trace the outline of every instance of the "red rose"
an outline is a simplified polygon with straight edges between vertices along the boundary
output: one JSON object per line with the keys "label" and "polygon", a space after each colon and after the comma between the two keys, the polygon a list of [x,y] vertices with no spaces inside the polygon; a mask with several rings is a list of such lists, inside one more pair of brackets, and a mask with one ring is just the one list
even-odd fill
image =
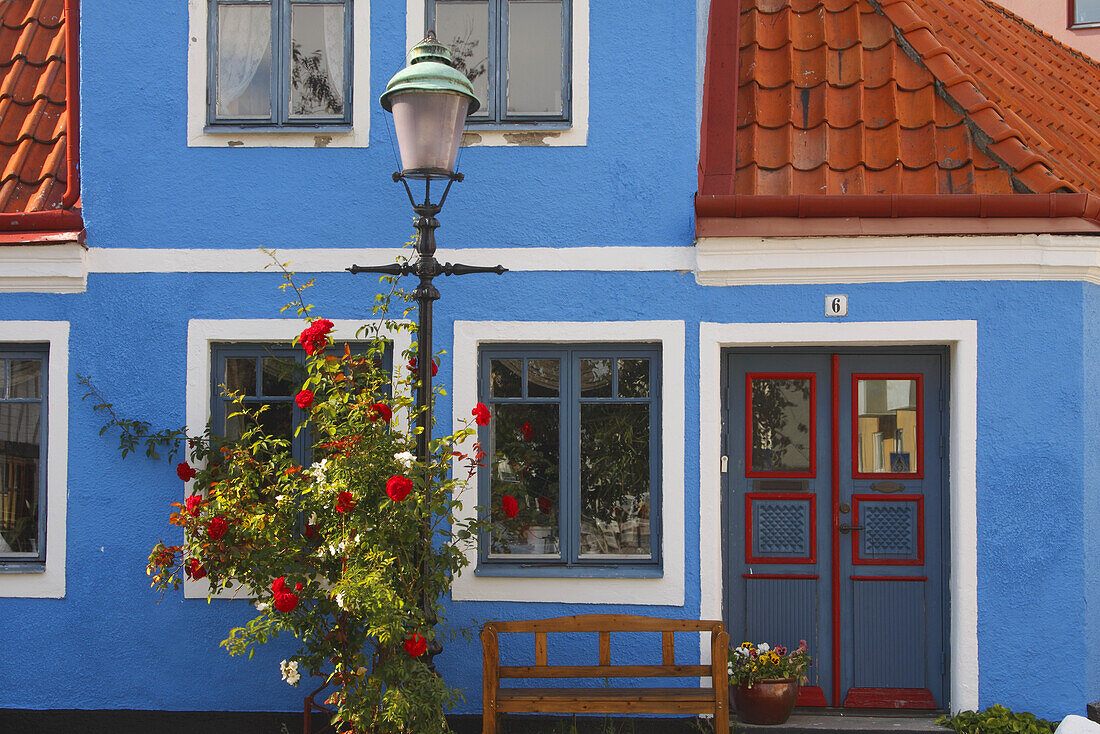
{"label": "red rose", "polygon": [[386,492],[390,499],[396,502],[403,501],[413,489],[413,484],[411,480],[404,476],[396,475],[389,478],[386,487]]}
{"label": "red rose", "polygon": [[186,512],[194,517],[199,517],[202,501],[202,497],[199,495],[191,495],[186,500]]}
{"label": "red rose", "polygon": [[304,535],[307,539],[311,539],[315,537],[318,533],[318,526],[316,525],[307,523],[304,530]]}
{"label": "red rose", "polygon": [[383,403],[375,403],[370,407],[369,414],[369,420],[374,421],[381,420],[382,422],[387,423],[392,419],[392,409],[387,405]]}
{"label": "red rose", "polygon": [[214,517],[209,522],[207,527],[209,539],[217,541],[222,538],[226,533],[228,529],[228,524],[224,518],[220,517]]}
{"label": "red rose", "polygon": [[[414,374],[418,373],[418,358],[414,357],[408,361],[407,368]],[[434,359],[432,359],[431,373],[434,378],[438,373],[438,365]]]}
{"label": "red rose", "polygon": [[504,513],[507,518],[513,518],[517,516],[518,512],[518,504],[517,499],[509,495],[504,495],[502,499],[502,508]]}
{"label": "red rose", "polygon": [[552,504],[549,498],[545,497],[538,497],[537,501],[540,512],[544,514],[550,514],[552,510]]}
{"label": "red rose", "polygon": [[298,596],[290,592],[282,592],[275,594],[273,601],[274,607],[279,611],[284,613],[292,611],[298,605]]}
{"label": "red rose", "polygon": [[178,477],[183,481],[190,481],[195,477],[197,473],[190,465],[184,462],[178,464],[176,469]]}
{"label": "red rose", "polygon": [[295,591],[302,591],[304,587],[303,588],[303,584],[299,582],[295,584]]}
{"label": "red rose", "polygon": [[335,508],[336,512],[344,514],[354,509],[356,502],[351,492],[345,491],[339,492]]}
{"label": "red rose", "polygon": [[479,402],[472,411],[471,413],[474,417],[477,425],[482,426],[488,425],[490,421],[490,413],[488,409],[484,404]]}
{"label": "red rose", "polygon": [[303,409],[308,409],[313,403],[315,396],[313,392],[307,389],[305,389],[296,394],[295,401],[299,408]]}
{"label": "red rose", "polygon": [[408,655],[412,657],[418,657],[424,654],[427,649],[427,642],[425,637],[418,633],[414,633],[404,641],[404,648]]}
{"label": "red rose", "polygon": [[521,427],[520,431],[524,441],[532,441],[534,437],[534,430],[529,422],[525,422]]}
{"label": "red rose", "polygon": [[323,352],[327,344],[327,336],[329,332],[334,326],[332,322],[326,319],[319,319],[309,324],[311,325],[302,331],[299,337],[299,342],[308,355]]}
{"label": "red rose", "polygon": [[272,582],[271,587],[273,594],[277,595],[286,591],[286,586],[285,577],[278,577]]}
{"label": "red rose", "polygon": [[191,559],[189,563],[188,572],[192,579],[197,580],[204,578],[207,574],[206,570],[197,559]]}

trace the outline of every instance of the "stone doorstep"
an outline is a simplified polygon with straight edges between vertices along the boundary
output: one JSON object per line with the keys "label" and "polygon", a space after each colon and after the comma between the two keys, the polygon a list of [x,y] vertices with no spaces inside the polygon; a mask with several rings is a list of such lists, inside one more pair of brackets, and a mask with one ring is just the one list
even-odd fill
{"label": "stone doorstep", "polygon": [[1087,715],[1090,720],[1100,723],[1100,701],[1087,704]]}
{"label": "stone doorstep", "polygon": [[751,733],[770,732],[777,734],[819,734],[823,732],[855,732],[861,734],[912,734],[928,732],[943,734],[949,730],[934,723],[939,714],[922,712],[918,714],[906,713],[901,714],[892,711],[880,714],[796,713],[783,725],[752,725],[737,721],[732,729]]}

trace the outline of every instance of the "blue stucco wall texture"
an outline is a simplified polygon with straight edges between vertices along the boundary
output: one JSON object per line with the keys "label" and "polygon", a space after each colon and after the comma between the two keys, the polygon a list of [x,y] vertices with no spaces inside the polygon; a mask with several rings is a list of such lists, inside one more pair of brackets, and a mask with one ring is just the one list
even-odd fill
{"label": "blue stucco wall texture", "polygon": [[[1050,717],[1082,712],[1085,700],[1100,698],[1100,474],[1095,435],[1100,426],[1100,388],[1091,375],[1100,355],[1100,293],[1095,286],[1049,283],[928,283],[846,285],[853,321],[977,319],[979,326],[978,423],[978,569],[980,705],[997,702]],[[403,192],[387,178],[395,165],[388,115],[372,106],[370,147],[363,149],[227,149],[186,147],[187,4],[116,0],[82,7],[82,185],[89,246],[103,248],[393,247],[408,240],[411,222]],[[183,600],[181,592],[158,599],[144,573],[148,549],[157,539],[173,537],[166,513],[182,492],[171,465],[136,457],[121,459],[110,437],[99,437],[100,420],[70,380],[67,595],[59,600],[0,599],[0,637],[8,664],[0,667],[0,707],[185,710],[300,710],[302,692],[281,682],[277,665],[293,648],[289,641],[275,643],[249,661],[231,658],[217,645],[252,610],[246,602]],[[468,181],[455,187],[441,220],[440,247],[623,245],[691,245],[696,164],[696,4],[659,0],[646,7],[593,0],[591,10],[589,143],[579,148],[468,148],[461,157]],[[603,611],[696,618],[700,615],[698,322],[821,322],[823,297],[837,286],[699,287],[690,273],[511,272],[499,278],[446,279],[437,312],[436,346],[450,349],[453,320],[684,320],[686,393],[664,398],[684,401],[687,429],[684,449],[686,593],[684,607],[451,602],[451,624]],[[187,320],[201,318],[277,318],[284,299],[275,274],[92,275],[82,295],[0,294],[0,319],[71,321],[70,373],[87,374],[122,413],[168,427],[183,424]],[[405,55],[405,0],[374,0],[371,10],[371,87],[375,97]],[[363,318],[372,302],[372,280],[320,273],[308,299],[328,318]],[[476,640],[451,642],[438,662],[444,675],[468,691],[460,712],[480,712],[480,649]],[[561,653],[591,659],[595,650],[569,647]],[[438,379],[449,384],[452,368],[445,358]],[[437,411],[445,423],[452,410],[445,397]],[[367,259],[348,249],[348,263]]]}
{"label": "blue stucco wall texture", "polygon": [[[1097,581],[1085,562],[1095,557],[1095,514],[1086,525],[1081,456],[1090,454],[1080,429],[1093,402],[1082,405],[1083,302],[1088,301],[1095,317],[1096,296],[1071,283],[926,283],[847,285],[854,319],[979,320],[978,433],[978,581],[981,706],[996,702],[1052,717],[1078,711],[1095,691],[1095,619],[1088,620],[1083,584]],[[0,667],[0,707],[204,710],[297,710],[303,694],[279,681],[278,662],[291,651],[290,641],[278,642],[249,661],[230,658],[217,643],[252,611],[245,601],[182,600],[182,593],[157,597],[143,572],[148,547],[160,537],[173,537],[166,512],[182,491],[171,465],[138,457],[121,460],[111,438],[98,436],[99,420],[74,384],[71,388],[67,594],[62,600],[0,599],[0,632],[8,659],[26,663]],[[678,319],[686,322],[685,458],[687,583],[684,607],[606,606],[466,602],[449,604],[450,623],[460,628],[494,618],[521,618],[601,611],[698,617],[700,608],[698,501],[698,321],[818,322],[826,286],[700,288],[689,274],[509,273],[488,285],[474,278],[445,281],[437,319],[436,344],[449,350],[453,320],[593,320],[612,314],[621,319]],[[0,298],[0,319],[63,319],[72,321],[71,371],[89,375],[120,411],[169,427],[183,424],[186,328],[189,318],[272,318],[283,301],[276,275],[91,275],[87,293],[67,296],[9,295]],[[323,274],[309,296],[320,316],[362,318],[374,283],[345,274]],[[476,640],[451,642],[439,662],[445,676],[468,690],[463,712],[480,711],[480,649]],[[561,652],[589,659],[596,651],[578,644]],[[445,385],[452,377],[446,358],[439,374]],[[1085,500],[1095,505],[1095,484],[1089,482]],[[438,415],[450,416],[451,405],[441,404]],[[1009,308],[1023,298],[1030,309]]]}

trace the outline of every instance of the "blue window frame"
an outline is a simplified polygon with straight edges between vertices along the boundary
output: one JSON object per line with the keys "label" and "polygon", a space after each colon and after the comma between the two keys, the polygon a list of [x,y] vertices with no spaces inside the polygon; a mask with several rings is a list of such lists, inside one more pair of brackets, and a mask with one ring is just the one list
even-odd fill
{"label": "blue window frame", "polygon": [[346,130],[351,125],[352,55],[352,0],[209,0],[207,73],[207,126],[221,130],[287,128]]}
{"label": "blue window frame", "polygon": [[468,118],[467,127],[475,129],[487,127],[513,129],[538,127],[565,128],[571,121],[571,0],[426,0],[426,29],[434,29],[438,38],[450,47],[459,68],[469,78],[482,105],[480,110]]}
{"label": "blue window frame", "polygon": [[[226,391],[240,393],[247,408],[253,409],[268,405],[261,419],[268,435],[283,437],[291,442],[292,456],[301,463],[309,460],[309,438],[304,430],[295,436],[295,427],[304,419],[304,414],[294,401],[306,376],[305,353],[301,348],[269,343],[224,343],[212,345],[211,421],[214,434],[233,438],[241,433],[240,417],[231,417],[234,407],[232,399],[223,394],[223,384]],[[387,344],[381,367],[388,372],[392,372],[392,346]],[[367,344],[358,348],[351,342],[352,351],[362,353]],[[385,394],[389,394],[388,385]]]}
{"label": "blue window frame", "polygon": [[46,461],[48,362],[48,345],[9,344],[0,346],[0,462],[3,470],[0,486],[0,573],[39,572],[45,570],[46,530]]}
{"label": "blue window frame", "polygon": [[480,399],[490,408],[490,423],[479,430],[479,439],[487,457],[479,471],[479,504],[487,508],[490,528],[480,537],[478,575],[660,576],[660,349],[649,345],[613,344],[609,345],[527,345],[483,347],[479,355]]}

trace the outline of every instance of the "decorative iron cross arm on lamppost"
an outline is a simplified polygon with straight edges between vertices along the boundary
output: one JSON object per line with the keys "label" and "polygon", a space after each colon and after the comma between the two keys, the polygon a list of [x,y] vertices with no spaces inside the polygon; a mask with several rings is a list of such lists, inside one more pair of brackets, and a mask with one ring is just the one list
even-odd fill
{"label": "decorative iron cross arm on lamppost", "polygon": [[[433,282],[436,277],[477,273],[503,273],[507,269],[499,265],[488,267],[437,262],[436,257],[435,229],[440,225],[436,218],[454,181],[463,181],[463,175],[454,171],[461,136],[467,115],[476,111],[480,105],[467,78],[453,67],[450,51],[430,33],[410,51],[408,65],[392,77],[380,101],[384,109],[393,113],[402,169],[392,177],[403,184],[417,218],[416,261],[375,266],[354,265],[346,270],[352,273],[376,273],[397,276],[412,274],[421,280],[412,295],[418,303],[416,423],[420,430],[417,437],[417,457],[423,466],[429,466],[432,425],[432,378],[433,358],[432,335],[433,303],[441,297]],[[427,621],[434,626],[433,601],[425,591],[422,605]],[[432,180],[447,182],[437,204],[431,201]],[[424,200],[418,203],[409,181],[424,181]],[[428,665],[433,668],[432,659],[443,649],[437,640],[433,640],[428,649]],[[422,541],[431,544],[430,517],[425,516]],[[425,492],[431,492],[431,475],[425,477]]]}

